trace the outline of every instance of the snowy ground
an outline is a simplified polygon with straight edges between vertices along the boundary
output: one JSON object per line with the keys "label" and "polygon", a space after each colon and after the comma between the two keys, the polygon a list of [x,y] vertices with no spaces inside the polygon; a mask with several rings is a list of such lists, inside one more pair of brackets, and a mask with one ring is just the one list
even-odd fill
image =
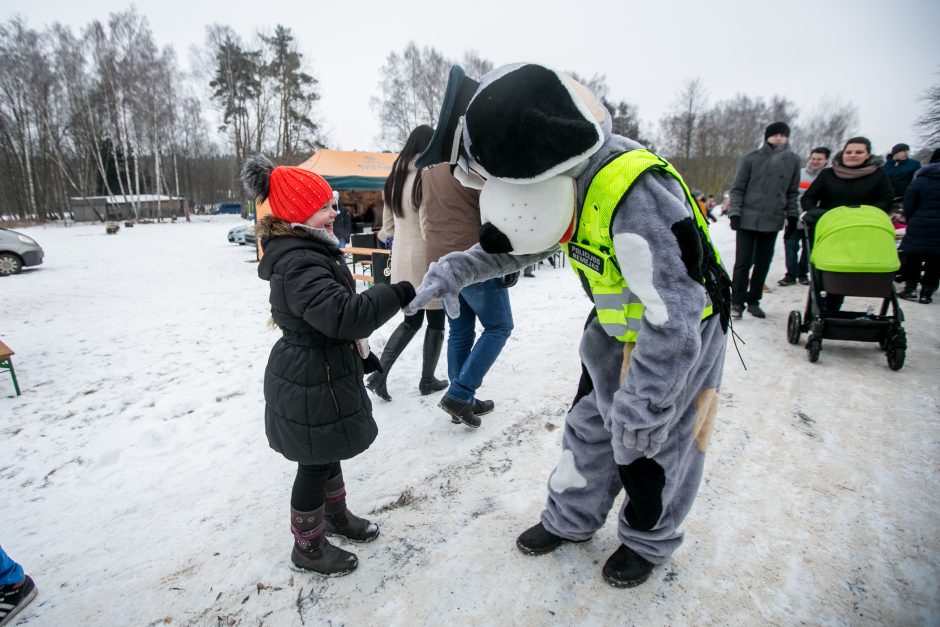
{"label": "snowy ground", "polygon": [[[294,467],[267,447],[263,429],[262,372],[275,332],[265,326],[267,290],[247,249],[227,243],[225,233],[238,219],[218,217],[187,223],[142,225],[107,236],[102,225],[23,229],[45,247],[46,264],[0,281],[0,338],[12,347],[23,395],[14,399],[8,377],[0,376],[0,544],[33,574],[41,593],[13,624],[46,625],[584,624],[940,624],[940,392],[940,305],[904,304],[910,345],[905,369],[893,373],[875,345],[828,341],[817,364],[785,339],[786,313],[803,305],[804,287],[776,288],[764,298],[767,320],[745,317],[737,326],[747,371],[729,348],[722,401],[697,504],[685,523],[686,543],[645,585],[632,590],[611,589],[600,577],[600,567],[617,545],[613,516],[593,540],[540,557],[524,557],[513,546],[517,534],[537,521],[580,370],[576,345],[589,304],[570,270],[543,268],[511,290],[517,328],[480,392],[498,405],[477,432],[451,424],[431,398],[417,395],[421,343],[411,344],[389,377],[393,403],[375,402],[380,437],[369,451],[344,465],[351,507],[378,520],[383,533],[374,544],[355,547],[362,565],[351,577],[327,579],[289,569],[288,499]],[[712,229],[729,265],[733,259],[732,235],[723,222]],[[372,336],[378,350],[401,319],[396,318]],[[768,284],[783,276],[781,245]]]}

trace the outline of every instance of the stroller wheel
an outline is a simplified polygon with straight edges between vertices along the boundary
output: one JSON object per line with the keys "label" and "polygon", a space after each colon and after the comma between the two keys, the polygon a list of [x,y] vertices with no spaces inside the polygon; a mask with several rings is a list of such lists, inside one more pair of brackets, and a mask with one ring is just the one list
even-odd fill
{"label": "stroller wheel", "polygon": [[790,344],[798,344],[800,339],[802,328],[802,317],[800,311],[796,310],[792,310],[789,314],[787,328],[787,338]]}
{"label": "stroller wheel", "polygon": [[807,348],[809,361],[814,363],[818,361],[821,350],[821,340],[815,339],[810,339],[807,344]]}
{"label": "stroller wheel", "polygon": [[886,354],[888,364],[890,369],[896,371],[900,370],[903,366],[905,358],[905,349],[902,347],[895,346],[890,348],[889,348]]}

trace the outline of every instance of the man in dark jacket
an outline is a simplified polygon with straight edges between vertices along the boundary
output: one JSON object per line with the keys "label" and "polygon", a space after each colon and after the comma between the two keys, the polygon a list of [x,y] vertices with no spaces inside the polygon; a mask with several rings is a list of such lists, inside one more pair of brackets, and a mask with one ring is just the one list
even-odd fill
{"label": "man in dark jacket", "polygon": [[334,194],[335,209],[337,213],[334,223],[334,234],[339,241],[338,247],[343,248],[349,244],[352,226],[351,220],[351,216],[347,208],[339,202],[339,193],[334,190]]}
{"label": "man in dark jacket", "polygon": [[921,165],[919,161],[909,158],[909,145],[900,142],[892,148],[889,159],[881,166],[890,179],[893,192],[893,198],[897,200],[904,198],[907,189]]}
{"label": "man in dark jacket", "polygon": [[785,226],[784,241],[794,232],[797,227],[800,172],[799,158],[789,149],[788,140],[790,133],[789,126],[783,122],[773,122],[765,130],[762,148],[743,156],[730,191],[731,208],[729,215],[732,230],[736,231],[736,254],[732,283],[732,316],[740,319],[747,303],[747,312],[758,318],[766,317],[759,304],[773,255],[777,233]]}

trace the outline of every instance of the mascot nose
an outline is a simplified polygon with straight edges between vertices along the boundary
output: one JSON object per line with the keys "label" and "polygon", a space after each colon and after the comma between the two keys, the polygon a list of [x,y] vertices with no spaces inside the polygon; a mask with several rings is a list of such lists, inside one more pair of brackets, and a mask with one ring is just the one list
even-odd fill
{"label": "mascot nose", "polygon": [[513,248],[509,239],[506,235],[490,222],[486,222],[481,227],[479,233],[479,237],[481,248],[486,252],[490,254],[507,253],[512,252]]}

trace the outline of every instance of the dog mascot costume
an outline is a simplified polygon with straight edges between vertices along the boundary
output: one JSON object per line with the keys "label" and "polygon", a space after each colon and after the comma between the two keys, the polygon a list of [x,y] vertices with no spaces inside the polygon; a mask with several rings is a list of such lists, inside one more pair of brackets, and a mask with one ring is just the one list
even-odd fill
{"label": "dog mascot costume", "polygon": [[458,316],[457,294],[464,286],[521,269],[563,248],[594,305],[579,343],[583,374],[563,432],[561,458],[548,480],[548,499],[540,521],[517,538],[517,547],[528,555],[547,553],[565,542],[585,542],[600,528],[621,488],[627,493],[618,518],[620,546],[602,568],[606,582],[622,588],[645,582],[655,565],[667,559],[682,542],[680,525],[692,506],[701,479],[705,452],[715,416],[724,357],[731,285],[687,186],[671,165],[626,137],[612,135],[610,114],[586,88],[567,75],[536,64],[521,63],[496,68],[478,82],[467,78],[459,67],[452,68],[439,123],[428,149],[417,160],[419,167],[449,160],[460,183],[480,189],[481,243],[464,252],[451,253],[432,264],[408,310],[415,311],[433,298],[442,298],[449,315]]}

